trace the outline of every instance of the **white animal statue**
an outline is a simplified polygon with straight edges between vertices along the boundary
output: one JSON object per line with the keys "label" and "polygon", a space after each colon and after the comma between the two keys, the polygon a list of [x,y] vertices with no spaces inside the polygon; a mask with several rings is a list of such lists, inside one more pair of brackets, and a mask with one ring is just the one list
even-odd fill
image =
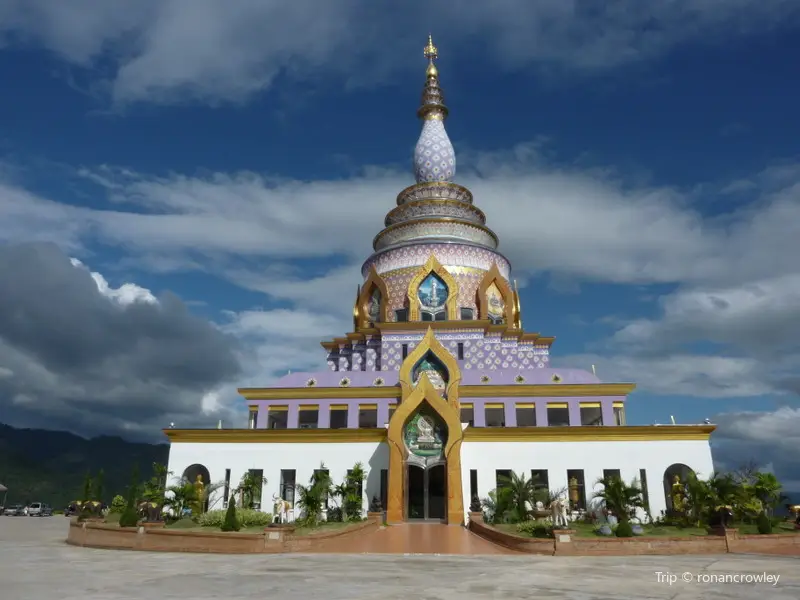
{"label": "white animal statue", "polygon": [[292,507],[291,503],[281,498],[279,494],[273,494],[274,510],[274,516],[278,517],[279,515],[281,523],[285,523],[289,522],[289,518]]}
{"label": "white animal statue", "polygon": [[559,497],[554,499],[551,503],[549,507],[551,511],[553,526],[556,529],[565,528],[568,526],[567,503],[564,499]]}

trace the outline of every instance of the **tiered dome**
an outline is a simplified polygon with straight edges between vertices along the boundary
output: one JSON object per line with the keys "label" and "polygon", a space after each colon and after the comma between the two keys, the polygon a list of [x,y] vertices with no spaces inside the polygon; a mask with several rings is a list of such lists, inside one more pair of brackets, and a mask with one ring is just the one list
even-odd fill
{"label": "tiered dome", "polygon": [[417,115],[424,123],[414,151],[413,164],[416,183],[402,191],[397,197],[397,206],[386,215],[385,227],[373,240],[374,253],[364,264],[362,271],[365,279],[373,265],[387,282],[392,298],[390,304],[393,310],[402,300],[403,284],[412,277],[415,269],[425,264],[432,255],[459,280],[463,279],[464,307],[473,303],[468,296],[484,273],[496,264],[503,277],[509,278],[510,264],[497,250],[498,238],[486,225],[486,216],[473,203],[472,193],[466,188],[453,182],[456,171],[456,155],[444,125],[448,112],[435,63],[439,53],[430,38],[423,54],[428,61],[425,84]]}

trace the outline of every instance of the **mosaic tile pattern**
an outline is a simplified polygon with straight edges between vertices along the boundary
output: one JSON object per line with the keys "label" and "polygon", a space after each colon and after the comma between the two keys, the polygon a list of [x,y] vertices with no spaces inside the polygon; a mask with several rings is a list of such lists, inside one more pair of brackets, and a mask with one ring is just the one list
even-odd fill
{"label": "mosaic tile pattern", "polygon": [[455,200],[466,203],[472,204],[473,200],[472,193],[466,188],[452,182],[423,182],[409,187],[400,192],[397,197],[397,204],[400,205],[409,202],[434,198]]}
{"label": "mosaic tile pattern", "polygon": [[454,177],[456,169],[456,161],[455,152],[446,131],[442,120],[434,119],[424,121],[422,130],[414,151],[414,166],[416,182],[450,181]]}
{"label": "mosaic tile pattern", "polygon": [[391,229],[383,230],[376,239],[374,246],[375,250],[379,251],[394,245],[418,240],[422,241],[426,238],[451,238],[461,241],[469,242],[493,249],[497,247],[497,239],[483,228],[461,222],[442,222],[422,220],[402,225]]}
{"label": "mosaic tile pattern", "polygon": [[366,278],[373,263],[379,274],[404,268],[423,266],[432,254],[445,266],[456,266],[473,267],[488,271],[495,262],[501,274],[508,280],[510,273],[510,264],[506,258],[499,253],[488,249],[464,244],[417,244],[395,249],[372,255],[362,266],[362,276]]}

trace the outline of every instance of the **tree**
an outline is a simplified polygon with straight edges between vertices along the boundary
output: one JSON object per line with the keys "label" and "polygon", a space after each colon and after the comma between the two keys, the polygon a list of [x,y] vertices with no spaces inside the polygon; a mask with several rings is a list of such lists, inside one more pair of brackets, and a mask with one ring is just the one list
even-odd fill
{"label": "tree", "polygon": [[101,503],[103,502],[104,484],[104,479],[105,475],[103,469],[100,469],[98,473],[93,482],[93,499]]}
{"label": "tree", "polygon": [[536,493],[535,482],[533,478],[528,479],[524,473],[520,476],[512,471],[509,476],[500,477],[495,495],[495,519],[504,522],[519,522],[527,520],[529,512],[527,507],[535,503],[534,497]]}
{"label": "tree", "polygon": [[363,483],[366,478],[366,473],[361,462],[357,462],[347,474],[342,488],[337,488],[337,491],[343,492],[342,503],[344,518],[348,520],[359,520],[362,518],[363,506]]}
{"label": "tree", "polygon": [[139,488],[139,472],[138,465],[134,465],[130,485],[128,491],[126,505],[120,517],[119,523],[120,527],[134,527],[138,525],[138,521],[137,504]]}
{"label": "tree", "polygon": [[759,499],[770,515],[776,506],[780,503],[782,496],[782,485],[774,474],[769,472],[756,472],[753,477],[753,492],[755,497]]}
{"label": "tree", "polygon": [[248,471],[243,476],[237,491],[241,492],[243,497],[243,507],[248,508],[254,508],[255,503],[260,503],[263,486],[267,485],[268,481],[264,476],[258,476],[254,471]]}
{"label": "tree", "polygon": [[325,468],[324,463],[320,463],[320,468],[313,473],[309,481],[309,486],[298,485],[296,488],[298,493],[296,506],[304,511],[304,518],[308,525],[315,526],[319,523],[325,499],[331,494],[332,482],[330,476]]}
{"label": "tree", "polygon": [[85,503],[92,500],[92,493],[93,487],[91,474],[87,471],[84,481],[82,501]]}
{"label": "tree", "polygon": [[597,480],[597,484],[602,484],[602,489],[594,493],[593,498],[600,499],[605,508],[616,516],[620,523],[629,522],[636,509],[644,507],[641,489],[636,478],[630,484],[626,484],[620,477],[614,477],[601,478]]}
{"label": "tree", "polygon": [[224,520],[221,526],[221,531],[228,532],[239,531],[240,525],[236,515],[235,502],[229,502]]}

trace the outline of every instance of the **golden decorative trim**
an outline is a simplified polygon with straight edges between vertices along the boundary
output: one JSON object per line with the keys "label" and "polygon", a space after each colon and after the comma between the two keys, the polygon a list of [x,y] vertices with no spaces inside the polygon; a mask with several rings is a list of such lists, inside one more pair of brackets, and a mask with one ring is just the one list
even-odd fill
{"label": "golden decorative trim", "polygon": [[557,408],[561,409],[569,407],[568,403],[547,403],[545,408]]}
{"label": "golden decorative trim", "polygon": [[459,285],[457,280],[443,267],[433,253],[426,262],[411,279],[407,288],[408,314],[408,320],[412,322],[421,321],[418,294],[418,289],[426,277],[432,273],[436,274],[448,286],[448,296],[446,303],[447,321],[457,321],[459,316]]}
{"label": "golden decorative trim", "polygon": [[319,405],[300,405],[298,410],[301,411],[308,411],[319,410]]}
{"label": "golden decorative trim", "polygon": [[624,402],[613,402],[613,408],[624,408]]}
{"label": "golden decorative trim", "polygon": [[[394,208],[386,215],[384,223],[386,228],[390,226],[389,221],[393,215],[402,212],[405,207],[411,207],[419,205],[429,204],[453,205],[473,212],[485,224],[486,218],[485,213],[478,207],[463,201],[451,199],[431,197],[403,203]],[[429,217],[416,217],[412,220],[425,219]],[[403,224],[411,221],[402,221]]]}
{"label": "golden decorative trim", "polygon": [[515,404],[515,409],[535,409],[535,403],[519,403]]}
{"label": "golden decorative trim", "polygon": [[505,404],[503,403],[485,403],[484,406],[485,409],[503,409],[505,408]]}
{"label": "golden decorative trim", "polygon": [[259,406],[257,405],[249,405],[248,407],[248,411],[251,412],[258,412],[259,410]]}
{"label": "golden decorative trim", "polygon": [[[370,328],[370,322],[368,311],[368,306],[373,289],[377,288],[381,296],[379,321],[388,321],[389,292],[386,285],[373,264],[370,268],[369,274],[361,288],[354,310],[355,320],[357,325],[356,328],[360,330]],[[360,335],[356,340],[360,341]]]}
{"label": "golden decorative trim", "polygon": [[473,409],[473,403],[469,402],[470,403],[460,403],[460,408],[463,409]]}
{"label": "golden decorative trim", "polygon": [[468,197],[469,201],[463,201],[466,203],[471,205],[473,196],[469,189],[461,185],[451,182],[422,182],[414,184],[402,190],[396,197],[396,204],[399,205],[403,204],[404,198],[412,193],[412,191],[418,188],[431,187],[446,187],[456,190],[461,195]]}
{"label": "golden decorative trim", "polygon": [[284,412],[289,410],[289,409],[288,405],[275,405],[267,407],[268,412]]}
{"label": "golden decorative trim", "polygon": [[422,340],[403,362],[400,369],[398,377],[401,393],[402,403],[411,394],[413,389],[412,372],[417,363],[430,351],[443,365],[447,371],[448,379],[446,389],[446,397],[451,405],[458,408],[459,386],[461,379],[461,373],[457,361],[449,351],[436,339],[433,331],[430,327]]}
{"label": "golden decorative trim", "polygon": [[[598,383],[594,384],[517,384],[495,385],[488,384],[472,385],[460,385],[458,389],[458,398],[527,397],[570,397],[625,396],[635,390],[637,384],[629,383]],[[341,388],[337,387],[289,388],[239,388],[238,393],[248,400],[293,400],[332,399],[397,398],[401,397],[401,387],[395,386],[381,387],[353,387]],[[448,357],[457,367],[457,363],[450,353],[445,350],[446,356],[442,357],[435,353],[449,369],[449,364],[443,359]]]}
{"label": "golden decorative trim", "polygon": [[359,410],[376,410],[378,409],[378,405],[376,404],[361,404],[358,406]]}
{"label": "golden decorative trim", "polygon": [[443,453],[446,461],[447,485],[447,521],[451,524],[459,524],[463,522],[464,509],[462,488],[460,451],[463,434],[458,407],[445,400],[432,385],[425,376],[409,395],[405,396],[402,402],[390,420],[387,435],[390,456],[389,467],[387,522],[397,522],[405,519],[405,491],[406,449],[402,431],[407,421],[423,402],[427,403],[443,420],[448,429],[447,440]]}
{"label": "golden decorative trim", "polygon": [[349,405],[345,404],[341,405],[330,405],[329,409],[332,411],[349,410]]}
{"label": "golden decorative trim", "polygon": [[515,324],[515,306],[516,306],[514,294],[507,282],[500,272],[496,262],[493,262],[491,268],[487,272],[477,288],[476,301],[479,311],[479,318],[488,320],[489,316],[488,311],[488,305],[487,292],[493,283],[497,287],[503,298],[505,323],[507,327],[513,327]]}
{"label": "golden decorative trim", "polygon": [[601,403],[599,402],[592,402],[588,403],[584,402],[580,402],[579,405],[580,408],[601,408]]}
{"label": "golden decorative trim", "polygon": [[499,244],[499,239],[495,233],[490,229],[487,226],[460,218],[446,217],[421,217],[417,219],[396,223],[386,227],[373,238],[373,248],[377,253],[378,249],[378,243],[381,238],[389,232],[399,228],[410,227],[422,223],[452,223],[465,225],[473,227],[482,231],[494,240],[495,250]]}
{"label": "golden decorative trim", "polygon": [[[594,426],[487,428],[468,427],[463,433],[464,440],[474,442],[576,442],[708,440],[716,427],[712,425],[669,425],[649,426]],[[163,429],[164,433],[171,443],[339,443],[368,442],[377,443],[387,441],[387,430],[383,428],[342,429]]]}
{"label": "golden decorative trim", "polygon": [[[346,335],[353,337],[338,338],[320,342],[321,346],[329,352],[335,352],[341,347],[351,346],[354,341],[364,342],[367,336],[379,336],[385,331],[391,333],[424,330],[430,327],[436,330],[453,331],[461,331],[471,329],[481,330],[485,333],[499,333],[504,341],[516,341],[521,344],[536,347],[549,348],[555,340],[555,336],[543,337],[538,333],[527,333],[521,330],[510,327],[506,324],[494,325],[487,320],[455,320],[427,322],[429,321],[383,322],[375,323],[375,327],[362,330],[354,334],[350,333]],[[415,271],[419,271],[419,267],[414,267]],[[457,298],[453,301],[457,304]]]}
{"label": "golden decorative trim", "polygon": [[670,425],[658,426],[648,425],[646,426],[589,426],[489,428],[468,427],[464,432],[464,439],[468,442],[598,442],[621,441],[653,441],[708,440],[716,427],[712,425]]}
{"label": "golden decorative trim", "polygon": [[356,442],[373,443],[378,443],[386,441],[386,430],[382,428],[361,428],[317,429],[201,429],[197,430],[187,429],[168,429],[162,430],[172,443],[352,443]]}

